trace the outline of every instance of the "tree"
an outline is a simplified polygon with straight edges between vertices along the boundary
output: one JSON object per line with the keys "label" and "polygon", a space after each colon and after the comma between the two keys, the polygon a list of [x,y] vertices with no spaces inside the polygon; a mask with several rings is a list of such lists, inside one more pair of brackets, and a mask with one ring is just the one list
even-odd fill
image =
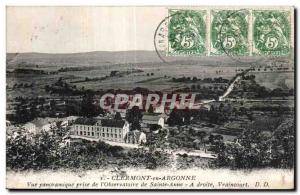
{"label": "tree", "polygon": [[148,113],[154,113],[154,109],[152,104],[150,104],[148,111]]}
{"label": "tree", "polygon": [[142,119],[143,115],[142,116],[142,111],[140,110],[138,106],[134,106],[132,109],[128,109],[126,112],[126,116],[125,117],[127,121],[131,124],[131,130],[140,129],[141,127],[140,123]]}
{"label": "tree", "polygon": [[199,137],[201,142],[203,145],[204,147],[205,145],[204,141],[203,141],[207,134],[205,131],[200,131],[198,132],[197,133],[198,138]]}
{"label": "tree", "polygon": [[192,85],[191,88],[191,90],[195,90],[196,89],[196,85]]}
{"label": "tree", "polygon": [[167,121],[167,123],[171,126],[179,125],[183,125],[183,118],[180,113],[180,112],[176,110],[172,110]]}
{"label": "tree", "polygon": [[295,136],[294,138],[295,132],[295,127],[294,118],[293,120],[292,118],[285,121],[275,130],[273,134],[273,138],[271,150],[272,158],[271,164],[276,167],[283,168],[293,168],[294,166],[295,150]]}
{"label": "tree", "polygon": [[223,111],[224,107],[224,105],[221,101],[219,108],[219,111]]}
{"label": "tree", "polygon": [[117,120],[122,120],[122,118],[120,112],[116,112],[114,119]]}
{"label": "tree", "polygon": [[18,170],[34,169],[35,170],[43,169],[52,168],[55,162],[59,161],[59,146],[60,140],[56,138],[52,133],[52,135],[48,132],[43,131],[39,134],[35,135],[29,135],[34,139],[29,139],[28,133],[24,130],[20,130],[20,133],[14,136],[7,136],[7,166],[13,169]]}
{"label": "tree", "polygon": [[97,116],[100,113],[97,113],[96,105],[93,104],[94,100],[94,95],[91,93],[86,93],[83,97],[81,104],[81,114],[82,116],[91,117]]}
{"label": "tree", "polygon": [[36,108],[36,104],[34,103],[33,102],[30,108],[30,114],[31,116],[30,117],[34,119],[35,118],[39,115],[38,114]]}
{"label": "tree", "polygon": [[16,109],[16,119],[15,119],[17,123],[25,123],[32,120],[34,118],[32,118],[30,113],[27,109],[22,106],[17,106]]}
{"label": "tree", "polygon": [[197,80],[197,77],[193,77],[192,80],[192,82],[197,82],[198,78]]}
{"label": "tree", "polygon": [[215,162],[216,165],[222,167],[228,167],[236,169],[248,169],[269,167],[280,168],[294,168],[294,151],[295,145],[294,140],[294,128],[295,128],[293,119],[286,119],[274,132],[262,131],[258,128],[250,128],[244,131],[242,135],[238,137],[237,141],[233,143],[229,143],[217,142],[213,148],[213,151],[217,153],[217,158]]}

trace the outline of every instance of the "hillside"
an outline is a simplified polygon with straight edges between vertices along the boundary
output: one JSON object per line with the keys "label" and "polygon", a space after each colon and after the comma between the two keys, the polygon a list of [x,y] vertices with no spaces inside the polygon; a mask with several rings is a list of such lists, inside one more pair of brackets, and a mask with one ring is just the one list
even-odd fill
{"label": "hillside", "polygon": [[155,52],[151,51],[137,51],[115,52],[98,51],[94,52],[81,53],[59,54],[37,53],[7,53],[7,61],[9,65],[15,65],[19,63],[32,63],[41,65],[45,64],[49,65],[60,64],[87,65],[113,64],[120,63],[124,63],[147,62],[158,62],[159,59]]}
{"label": "hillside", "polygon": [[[149,65],[167,65],[160,59],[155,51],[119,51],[115,52],[103,51],[93,51],[95,52],[78,53],[60,54],[38,53],[7,53],[7,68],[32,68],[38,66],[38,68],[50,68],[82,66],[100,66],[111,65],[126,64]],[[239,66],[260,65],[264,66],[271,61],[263,57],[235,57],[235,58],[227,56],[201,56],[189,57],[185,56],[179,57],[170,56],[166,57],[168,61],[172,63],[169,64],[185,65],[192,64],[190,65],[217,66]],[[281,58],[276,57],[276,61],[280,61]]]}

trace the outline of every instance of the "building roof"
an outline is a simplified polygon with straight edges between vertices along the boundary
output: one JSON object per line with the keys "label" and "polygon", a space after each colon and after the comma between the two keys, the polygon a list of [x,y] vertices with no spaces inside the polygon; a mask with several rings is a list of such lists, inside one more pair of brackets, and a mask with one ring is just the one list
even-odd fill
{"label": "building roof", "polygon": [[89,126],[96,125],[97,121],[101,126],[106,127],[112,127],[123,128],[124,124],[125,124],[125,120],[108,119],[102,119],[98,120],[94,118],[77,118],[74,123],[76,124],[87,125],[91,125]]}
{"label": "building roof", "polygon": [[76,124],[87,125],[95,125],[97,121],[96,119],[92,118],[77,118],[74,123]]}
{"label": "building roof", "polygon": [[25,125],[30,123],[36,126],[37,127],[42,127],[46,125],[56,123],[54,122],[58,122],[62,119],[58,118],[53,118],[47,117],[45,118],[37,118],[32,121],[29,122],[25,124]]}
{"label": "building roof", "polygon": [[159,114],[144,114],[142,118],[142,121],[145,123],[158,123],[158,121],[163,117]]}
{"label": "building roof", "polygon": [[69,116],[64,118],[67,120],[75,120],[79,118],[78,116]]}
{"label": "building roof", "polygon": [[32,121],[25,124],[25,126],[30,125],[28,124],[32,124],[37,127],[42,127],[50,123],[46,120],[44,119],[36,119]]}
{"label": "building roof", "polygon": [[125,120],[108,119],[102,119],[101,122],[101,126],[108,127],[114,127],[123,128],[124,124],[125,124]]}

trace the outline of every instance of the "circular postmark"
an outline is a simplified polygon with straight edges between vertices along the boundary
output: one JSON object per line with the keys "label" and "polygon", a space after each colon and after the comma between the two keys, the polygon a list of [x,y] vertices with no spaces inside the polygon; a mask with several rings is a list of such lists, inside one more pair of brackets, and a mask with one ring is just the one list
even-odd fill
{"label": "circular postmark", "polygon": [[165,63],[169,64],[169,61],[167,57],[168,37],[168,21],[171,16],[168,16],[161,21],[157,27],[154,34],[154,44],[155,50],[159,58]]}
{"label": "circular postmark", "polygon": [[[254,66],[268,59],[268,56],[250,56],[250,50],[252,47],[252,43],[249,39],[250,34],[248,26],[250,21],[246,21],[247,14],[249,14],[249,10],[241,9],[239,10],[226,11],[218,18],[219,26],[216,37],[217,37],[217,42],[221,51],[230,58],[234,61],[240,64]],[[213,20],[212,24],[212,29],[217,28]]]}
{"label": "circular postmark", "polygon": [[[202,60],[206,61],[205,58],[215,58],[217,63],[219,65],[231,63],[237,68],[241,66],[246,66],[252,68],[267,66],[287,56],[267,55],[261,55],[254,52],[255,44],[253,35],[254,31],[252,27],[256,21],[247,9],[240,9],[238,10],[212,10],[209,23],[203,24],[203,21],[207,21],[203,13],[198,10],[179,10],[172,12],[160,22],[155,30],[154,37],[154,45],[157,55],[161,60],[164,63],[171,65],[175,63],[188,64],[199,64]],[[272,33],[266,40],[266,46],[272,48],[279,46]],[[205,53],[201,47],[204,42],[206,47]],[[196,50],[194,49],[198,46],[200,49]],[[221,60],[221,63],[218,63]]]}
{"label": "circular postmark", "polygon": [[188,63],[192,60],[199,60],[199,57],[205,55],[207,51],[206,44],[206,24],[203,18],[204,12],[196,10],[178,10],[170,13],[170,15],[162,20],[157,27],[154,34],[154,42],[155,50],[159,58],[165,63],[170,64],[175,61],[179,61],[183,63]]}
{"label": "circular postmark", "polygon": [[[248,38],[252,36],[249,31],[249,11],[244,9],[239,10],[233,10],[225,12],[222,16],[222,19],[217,21],[217,25],[212,21],[208,24],[203,24],[203,21],[194,13],[195,11],[188,13],[189,12],[184,13],[186,18],[185,20],[180,20],[181,12],[175,12],[164,18],[157,27],[154,34],[154,44],[155,50],[159,58],[166,64],[171,64],[175,61],[179,61],[183,63],[187,62],[188,63],[194,60],[199,61],[203,56],[207,56],[208,52],[210,52],[209,56],[218,58],[219,56],[223,57],[226,56],[233,61],[237,63],[237,65],[246,65],[253,66],[264,63],[272,58],[274,59],[274,56],[255,55],[251,56],[252,41]],[[206,51],[199,55],[192,50],[196,46],[200,48],[198,51],[202,51],[201,43],[209,43],[211,49],[210,51]],[[178,25],[176,26],[182,25],[182,31],[175,29],[174,32],[170,32],[170,27]],[[174,47],[179,50],[181,48],[186,51],[181,53],[169,52]],[[215,54],[211,51],[215,44],[219,51],[219,54]],[[211,37],[206,35],[206,28],[210,28]],[[211,40],[202,40],[207,38],[210,37]],[[169,39],[175,40],[171,44]],[[173,20],[178,20],[177,23],[171,21]],[[200,28],[205,28],[202,32]],[[205,31],[205,35],[200,33]]]}

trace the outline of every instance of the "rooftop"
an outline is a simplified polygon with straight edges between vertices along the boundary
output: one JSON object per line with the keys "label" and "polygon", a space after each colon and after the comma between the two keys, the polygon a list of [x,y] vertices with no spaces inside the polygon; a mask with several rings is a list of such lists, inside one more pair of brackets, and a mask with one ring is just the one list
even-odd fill
{"label": "rooftop", "polygon": [[98,120],[94,118],[79,118],[75,120],[75,124],[88,125],[93,126],[91,125],[96,125],[97,121],[100,125],[104,127],[115,127],[122,128],[124,126],[125,122],[125,120],[108,119],[98,119]]}
{"label": "rooftop", "polygon": [[125,120],[108,119],[102,119],[101,121],[101,125],[105,127],[115,127],[122,128],[124,126],[125,122]]}
{"label": "rooftop", "polygon": [[87,125],[95,125],[97,122],[97,120],[93,118],[77,118],[74,123],[76,124]]}
{"label": "rooftop", "polygon": [[142,118],[143,122],[151,122],[149,121],[154,122],[158,122],[160,118],[162,118],[161,114],[158,114],[155,113],[151,114],[144,114]]}
{"label": "rooftop", "polygon": [[56,118],[52,118],[48,117],[46,118],[37,118],[30,122],[28,123],[31,123],[35,125],[37,127],[42,127],[48,124],[55,123],[53,122],[57,122],[60,120]]}

